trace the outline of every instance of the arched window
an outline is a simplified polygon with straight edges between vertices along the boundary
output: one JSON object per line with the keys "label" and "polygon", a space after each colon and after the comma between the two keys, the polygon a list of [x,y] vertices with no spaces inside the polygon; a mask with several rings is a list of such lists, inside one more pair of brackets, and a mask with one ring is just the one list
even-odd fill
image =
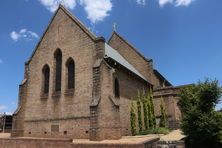
{"label": "arched window", "polygon": [[49,87],[50,73],[50,69],[48,65],[45,65],[42,70],[43,78],[43,92],[44,94],[48,94],[49,92]]}
{"label": "arched window", "polygon": [[57,92],[61,91],[61,82],[62,68],[62,52],[58,49],[57,49],[54,55],[55,63],[55,92]]}
{"label": "arched window", "polygon": [[66,63],[67,71],[67,89],[74,89],[75,87],[75,63],[73,59],[71,58],[69,58]]}
{"label": "arched window", "polygon": [[120,96],[120,91],[119,84],[119,80],[116,78],[115,77],[114,84],[114,94],[116,98],[119,98]]}

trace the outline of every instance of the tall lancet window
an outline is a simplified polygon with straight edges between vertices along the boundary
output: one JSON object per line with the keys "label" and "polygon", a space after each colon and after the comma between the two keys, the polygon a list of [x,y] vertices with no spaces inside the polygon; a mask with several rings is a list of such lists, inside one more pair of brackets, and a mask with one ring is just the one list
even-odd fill
{"label": "tall lancet window", "polygon": [[67,71],[67,89],[74,89],[75,87],[75,63],[73,59],[71,58],[69,58],[66,63]]}
{"label": "tall lancet window", "polygon": [[54,55],[55,61],[55,92],[60,92],[61,90],[61,80],[62,76],[61,78],[62,74],[62,54],[61,50],[57,49]]}
{"label": "tall lancet window", "polygon": [[114,83],[114,94],[116,98],[119,98],[120,97],[120,93],[119,82],[118,78],[115,78]]}
{"label": "tall lancet window", "polygon": [[42,83],[43,81],[43,85],[42,85],[43,87],[42,91],[43,89],[43,94],[48,94],[49,92],[49,87],[50,73],[50,69],[48,65],[45,65],[42,70],[43,78]]}

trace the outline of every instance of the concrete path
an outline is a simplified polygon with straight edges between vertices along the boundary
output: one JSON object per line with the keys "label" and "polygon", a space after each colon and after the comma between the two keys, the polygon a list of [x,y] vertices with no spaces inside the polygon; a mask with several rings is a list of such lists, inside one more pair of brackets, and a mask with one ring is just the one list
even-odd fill
{"label": "concrete path", "polygon": [[91,141],[87,139],[73,139],[73,143],[76,144],[82,144],[80,143],[89,144],[129,144],[144,143],[150,141],[156,140],[160,138],[156,135],[145,135],[143,136],[125,136],[118,140],[111,140],[95,141]]}
{"label": "concrete path", "polygon": [[[106,143],[130,143],[141,142],[145,140],[151,140],[159,137],[160,139],[160,141],[178,141],[185,137],[185,134],[184,136],[181,130],[174,130],[167,135],[152,135],[136,136],[125,136],[121,138],[123,139],[117,140],[105,140],[101,142],[104,143],[102,142]],[[91,143],[93,142],[86,139],[74,139],[73,142],[76,143]],[[11,136],[11,134],[9,133],[0,133],[0,138],[10,138]]]}
{"label": "concrete path", "polygon": [[10,138],[11,136],[11,134],[9,133],[0,133],[0,138]]}
{"label": "concrete path", "polygon": [[160,141],[178,141],[185,137],[185,134],[184,136],[181,130],[174,130],[167,135],[160,135]]}

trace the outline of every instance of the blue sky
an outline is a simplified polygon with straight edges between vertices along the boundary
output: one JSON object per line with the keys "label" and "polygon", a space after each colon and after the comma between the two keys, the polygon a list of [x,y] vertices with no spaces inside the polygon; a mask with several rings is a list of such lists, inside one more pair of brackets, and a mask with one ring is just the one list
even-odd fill
{"label": "blue sky", "polygon": [[1,20],[0,27],[0,112],[13,112],[17,105],[18,93],[18,89],[24,75],[24,62],[28,60],[34,48],[45,29],[56,8],[60,2],[66,7],[91,30],[98,36],[103,36],[108,40],[112,32],[112,27],[115,22],[117,25],[117,31],[138,49],[142,53],[147,57],[153,59],[155,68],[159,70],[167,79],[175,85],[179,85],[193,83],[208,77],[213,79],[216,78],[222,83],[222,0],[15,0],[1,0],[0,11],[0,16]]}

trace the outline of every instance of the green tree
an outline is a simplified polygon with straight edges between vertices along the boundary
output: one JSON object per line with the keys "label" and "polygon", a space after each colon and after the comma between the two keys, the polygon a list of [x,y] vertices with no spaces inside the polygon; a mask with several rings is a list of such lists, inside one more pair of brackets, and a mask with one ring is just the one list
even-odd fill
{"label": "green tree", "polygon": [[151,115],[153,127],[156,127],[156,119],[154,109],[153,96],[152,89],[150,89],[150,106],[152,117]]}
{"label": "green tree", "polygon": [[219,101],[222,93],[222,89],[219,85],[217,80],[210,81],[212,80],[207,79],[203,82],[198,82],[198,84],[186,88],[181,91],[181,98],[178,103],[181,109],[182,113],[182,119],[181,128],[184,133],[187,137],[186,141],[187,141],[189,147],[213,148],[222,148],[222,114],[215,111],[215,106]]}
{"label": "green tree", "polygon": [[161,98],[161,105],[160,103],[161,115],[159,125],[159,127],[167,127],[167,118],[166,114],[165,105],[163,101],[163,98]]}
{"label": "green tree", "polygon": [[154,126],[153,121],[153,117],[152,113],[151,109],[152,111],[151,107],[150,94],[149,92],[146,98],[147,102],[147,112],[148,118],[149,128],[153,128]]}
{"label": "green tree", "polygon": [[142,100],[143,106],[144,122],[145,127],[146,131],[149,127],[149,121],[148,118],[149,120],[148,115],[147,100],[148,101],[146,97],[147,96],[143,96]]}
{"label": "green tree", "polygon": [[131,103],[130,114],[131,128],[131,132],[133,136],[136,135],[137,131],[136,133],[136,120],[135,107],[133,102]]}
{"label": "green tree", "polygon": [[142,117],[141,106],[141,102],[140,95],[138,92],[137,103],[137,108],[138,116],[138,120],[139,132],[143,131],[142,130]]}

